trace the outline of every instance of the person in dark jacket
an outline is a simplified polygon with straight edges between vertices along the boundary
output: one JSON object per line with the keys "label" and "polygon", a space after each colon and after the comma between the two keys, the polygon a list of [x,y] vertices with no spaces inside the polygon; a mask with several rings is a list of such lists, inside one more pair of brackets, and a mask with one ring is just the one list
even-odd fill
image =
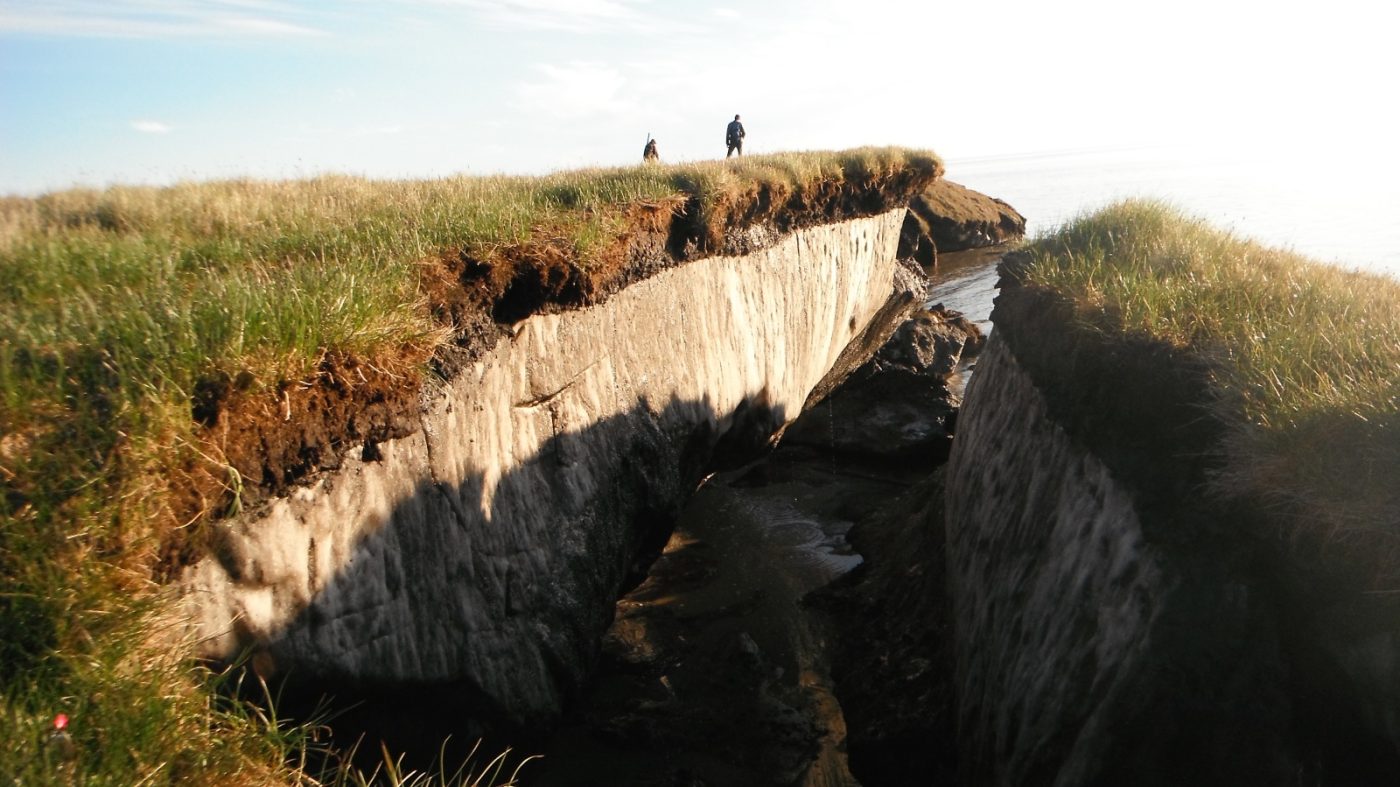
{"label": "person in dark jacket", "polygon": [[736,114],[733,121],[728,124],[726,132],[726,142],[728,149],[726,156],[727,159],[737,151],[742,157],[742,150],[743,140],[745,136],[745,130],[740,120],[740,116]]}
{"label": "person in dark jacket", "polygon": [[657,144],[655,139],[651,139],[646,144],[644,151],[644,162],[651,163],[659,162],[659,154],[657,148]]}

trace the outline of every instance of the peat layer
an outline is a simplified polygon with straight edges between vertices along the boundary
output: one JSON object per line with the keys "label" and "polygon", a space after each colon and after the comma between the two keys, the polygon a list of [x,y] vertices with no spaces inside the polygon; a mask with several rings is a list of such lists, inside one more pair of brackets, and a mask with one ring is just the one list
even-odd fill
{"label": "peat layer", "polygon": [[1025,232],[1026,220],[1019,212],[1002,200],[974,191],[954,182],[940,178],[932,183],[911,201],[902,231],[899,253],[901,257],[911,257],[927,268],[936,268],[938,254],[997,245],[1022,237]]}

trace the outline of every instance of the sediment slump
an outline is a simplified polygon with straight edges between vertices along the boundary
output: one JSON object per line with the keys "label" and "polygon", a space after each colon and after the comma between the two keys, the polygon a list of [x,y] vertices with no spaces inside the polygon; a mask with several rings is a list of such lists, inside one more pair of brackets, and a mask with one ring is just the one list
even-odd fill
{"label": "sediment slump", "polygon": [[225,660],[252,648],[255,666],[306,682],[369,687],[440,685],[464,702],[463,718],[526,725],[548,722],[585,675],[640,537],[649,523],[670,517],[716,452],[763,442],[799,413],[805,401],[864,360],[914,305],[916,286],[895,259],[903,208],[876,216],[800,230],[746,256],[701,259],[633,284],[600,306],[527,318],[432,397],[417,433],[351,452],[340,468],[252,512],[217,525],[213,553],[184,570],[180,585],[196,618],[203,656]]}

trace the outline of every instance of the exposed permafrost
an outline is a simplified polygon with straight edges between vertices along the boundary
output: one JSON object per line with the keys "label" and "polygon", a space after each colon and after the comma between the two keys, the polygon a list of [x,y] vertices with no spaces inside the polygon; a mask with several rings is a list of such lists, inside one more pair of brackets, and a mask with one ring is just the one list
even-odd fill
{"label": "exposed permafrost", "polygon": [[1065,303],[1004,282],[994,318],[997,326],[968,390],[948,467],[945,500],[949,605],[953,620],[959,780],[971,785],[1383,784],[1400,772],[1400,737],[1395,734],[1395,614],[1372,595],[1300,583],[1286,553],[1267,535],[1275,508],[1222,495],[1207,481],[1221,460],[1217,430],[1201,417],[1207,369],[1177,349],[1104,333],[1077,321]]}
{"label": "exposed permafrost", "polygon": [[462,714],[530,725],[551,717],[584,675],[632,556],[640,521],[674,512],[715,444],[740,432],[767,436],[797,416],[812,390],[840,364],[864,360],[842,351],[908,286],[895,255],[904,209],[882,215],[799,231],[752,255],[701,260],[662,272],[589,309],[530,318],[450,383],[429,407],[418,434],[380,444],[376,462],[353,450],[341,468],[251,514],[219,524],[215,552],[187,569],[181,581],[201,639],[201,655],[224,660],[249,647],[261,653],[259,663],[310,681],[454,686],[472,705]]}
{"label": "exposed permafrost", "polygon": [[1145,661],[1161,600],[1171,592],[1172,581],[1156,550],[1145,542],[1133,495],[1113,478],[1105,464],[1076,444],[1050,417],[1038,389],[997,335],[993,336],[971,383],[949,467],[946,519],[956,644],[960,749],[971,783],[1024,784],[1086,784],[1097,779],[1111,739],[1102,728],[1127,715],[1123,709],[1140,703]]}

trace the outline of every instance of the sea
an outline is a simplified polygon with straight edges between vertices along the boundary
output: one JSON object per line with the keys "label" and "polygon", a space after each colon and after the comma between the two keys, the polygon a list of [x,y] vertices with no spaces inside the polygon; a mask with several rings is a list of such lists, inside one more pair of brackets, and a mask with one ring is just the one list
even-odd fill
{"label": "sea", "polygon": [[[1231,233],[1302,254],[1323,263],[1400,277],[1400,157],[1350,150],[1291,153],[1268,147],[1238,149],[1159,145],[1059,151],[946,160],[946,179],[1007,202],[1026,217],[1029,238],[1049,232],[1071,219],[1127,197],[1157,198]],[[932,298],[966,314],[986,328],[994,294],[996,253],[941,255]]]}

